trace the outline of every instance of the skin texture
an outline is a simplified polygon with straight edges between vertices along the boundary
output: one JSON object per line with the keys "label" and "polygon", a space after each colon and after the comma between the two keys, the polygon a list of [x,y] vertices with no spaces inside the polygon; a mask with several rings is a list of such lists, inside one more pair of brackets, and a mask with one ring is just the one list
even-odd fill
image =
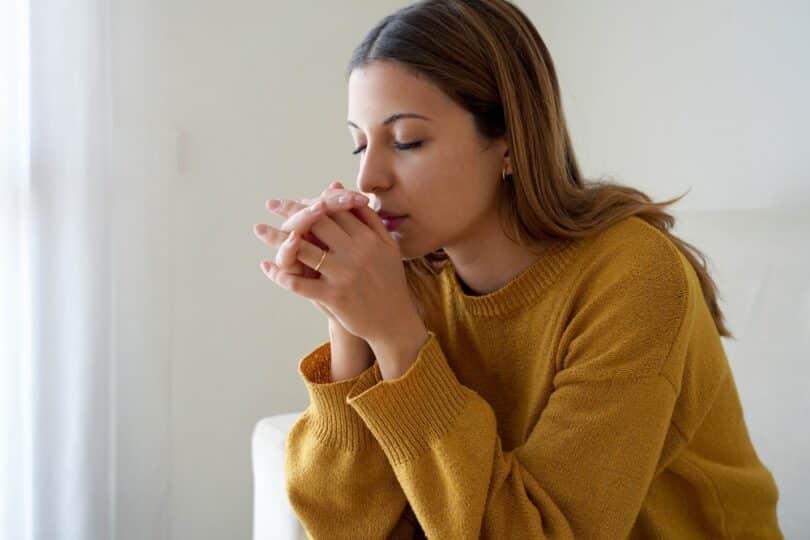
{"label": "skin texture", "polygon": [[[347,213],[353,209],[367,206],[369,199],[361,194],[345,190],[341,182],[334,182],[317,197],[296,201],[284,199],[271,199],[265,202],[266,208],[277,215],[287,218],[279,228],[266,224],[254,224],[254,234],[263,242],[276,250],[276,265],[280,273],[316,279],[320,274],[297,259],[304,243],[311,250],[328,247],[317,237],[318,232],[323,236],[326,230],[339,226],[346,229],[351,220]],[[345,332],[329,309],[320,302],[313,300],[313,304],[329,317],[331,325],[339,332]],[[319,201],[326,206],[319,212],[312,212]],[[262,262],[262,269],[267,272],[266,262]]]}
{"label": "skin texture", "polygon": [[[312,300],[350,333],[366,341],[379,359],[384,378],[396,378],[408,369],[425,340],[426,329],[410,301],[400,261],[420,256],[443,247],[453,262],[460,280],[470,294],[483,294],[498,289],[535,261],[537,254],[511,241],[501,229],[496,198],[502,171],[512,173],[508,146],[503,138],[487,141],[476,132],[473,117],[429,82],[390,62],[376,62],[354,71],[349,80],[349,127],[359,161],[357,188],[372,200],[372,208],[408,217],[397,231],[386,231],[377,215],[364,202],[336,201],[336,194],[345,194],[341,184],[331,184],[309,211],[287,201],[282,203],[289,217],[280,229],[258,224],[255,232],[278,249],[275,265],[263,263],[264,270],[275,283]],[[318,280],[306,279],[327,246],[332,252]],[[385,122],[393,114],[417,114],[427,118],[406,118]]]}
{"label": "skin texture", "polygon": [[[472,294],[485,294],[502,287],[536,260],[536,253],[510,240],[501,229],[496,210],[496,190],[503,170],[512,174],[508,145],[504,139],[486,140],[476,132],[472,115],[454,102],[434,85],[393,63],[378,61],[352,72],[349,81],[348,120],[359,127],[348,125],[355,149],[360,149],[357,183],[358,192],[368,196],[372,206],[397,214],[407,214],[408,218],[392,236],[397,239],[403,258],[414,258],[443,247],[452,261],[460,279]],[[270,227],[266,242],[275,248],[287,238],[287,231],[295,228],[307,245],[310,232],[317,236],[318,220],[301,212],[302,204],[286,201],[299,206],[288,208],[301,214],[278,229]],[[340,183],[334,183],[317,198],[303,200],[310,203],[321,198],[330,202],[320,220],[340,221],[338,210],[347,210],[349,205],[340,206],[333,198],[352,191],[335,188]],[[394,113],[416,113],[431,119],[402,118],[386,126],[380,124]],[[421,146],[408,149],[395,147],[421,141]],[[288,255],[285,264],[291,264]]]}
{"label": "skin texture", "polygon": [[[508,145],[504,139],[487,140],[477,134],[472,115],[453,101],[434,85],[393,63],[378,61],[352,72],[349,82],[348,120],[359,127],[349,126],[356,149],[361,148],[357,185],[359,191],[379,200],[382,209],[410,216],[395,233],[404,258],[414,258],[443,247],[456,267],[457,273],[467,288],[477,294],[484,294],[501,287],[536,260],[537,255],[510,240],[501,229],[496,209],[496,192],[504,167],[508,175],[512,173]],[[432,120],[404,118],[386,126],[380,124],[394,113],[417,113]],[[422,146],[410,149],[399,149],[394,145],[422,141]]]}
{"label": "skin texture", "polygon": [[[383,378],[390,379],[400,377],[414,361],[419,350],[427,340],[428,333],[418,313],[406,281],[399,245],[386,229],[382,221],[372,209],[362,205],[349,212],[339,212],[333,217],[340,222],[318,219],[313,228],[320,227],[319,238],[327,247],[330,254],[317,280],[280,272],[276,265],[268,263],[265,273],[277,284],[303,297],[319,302],[346,331],[366,341],[379,362]],[[324,251],[308,242],[300,242],[296,257],[308,267],[315,268]],[[281,255],[296,246],[297,232],[294,228],[288,238],[279,248],[279,258],[286,261],[287,255]],[[311,214],[307,209],[292,217],[293,222],[297,216]],[[323,205],[319,202],[311,207],[317,211]]]}

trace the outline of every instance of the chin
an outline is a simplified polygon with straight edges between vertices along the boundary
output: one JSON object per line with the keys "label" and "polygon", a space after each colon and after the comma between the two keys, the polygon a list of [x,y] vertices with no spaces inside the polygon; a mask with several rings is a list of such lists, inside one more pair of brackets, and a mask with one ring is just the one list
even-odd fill
{"label": "chin", "polygon": [[441,248],[441,246],[436,247],[434,246],[427,246],[423,245],[417,246],[409,245],[406,239],[397,238],[400,248],[400,252],[402,260],[411,260],[426,256]]}

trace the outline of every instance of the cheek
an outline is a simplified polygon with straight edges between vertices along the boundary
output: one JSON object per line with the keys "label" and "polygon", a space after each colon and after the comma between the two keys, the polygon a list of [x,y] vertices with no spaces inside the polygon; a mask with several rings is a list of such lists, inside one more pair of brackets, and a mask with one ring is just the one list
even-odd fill
{"label": "cheek", "polygon": [[436,233],[441,234],[452,234],[467,225],[477,212],[477,205],[470,195],[462,190],[432,190],[430,195],[422,209],[420,216],[423,220],[424,225]]}
{"label": "cheek", "polygon": [[400,176],[408,186],[408,202],[414,218],[426,226],[440,230],[453,229],[465,223],[480,209],[482,193],[478,163],[475,157],[457,147],[435,148],[428,154],[424,154],[406,170],[400,171]]}

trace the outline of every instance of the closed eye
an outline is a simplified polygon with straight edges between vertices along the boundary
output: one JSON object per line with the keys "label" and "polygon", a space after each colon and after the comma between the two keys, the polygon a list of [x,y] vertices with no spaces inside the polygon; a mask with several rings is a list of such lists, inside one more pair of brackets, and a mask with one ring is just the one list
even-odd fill
{"label": "closed eye", "polygon": [[[410,143],[398,143],[394,145],[398,150],[405,150],[417,148],[422,145],[422,141],[418,141]],[[365,145],[358,148],[353,151],[352,154],[358,154],[364,150],[365,150],[366,146]]]}

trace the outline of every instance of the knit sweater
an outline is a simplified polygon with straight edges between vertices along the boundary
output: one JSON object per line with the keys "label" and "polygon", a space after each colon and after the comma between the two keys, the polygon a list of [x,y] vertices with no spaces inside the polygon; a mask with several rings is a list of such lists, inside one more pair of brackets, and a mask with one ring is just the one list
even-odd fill
{"label": "knit sweater", "polygon": [[437,276],[429,276],[417,290],[429,336],[410,368],[399,378],[383,381],[378,361],[353,379],[334,382],[330,380],[330,342],[323,343],[301,360],[298,369],[310,396],[310,404],[292,427],[286,441],[285,475],[288,499],[309,536],[318,539],[380,539],[387,538],[486,539],[783,538],[777,522],[778,486],[752,446],[729,363],[694,269],[669,238],[634,215],[589,238],[554,240],[533,264],[496,291],[478,296],[468,294],[450,261]]}

